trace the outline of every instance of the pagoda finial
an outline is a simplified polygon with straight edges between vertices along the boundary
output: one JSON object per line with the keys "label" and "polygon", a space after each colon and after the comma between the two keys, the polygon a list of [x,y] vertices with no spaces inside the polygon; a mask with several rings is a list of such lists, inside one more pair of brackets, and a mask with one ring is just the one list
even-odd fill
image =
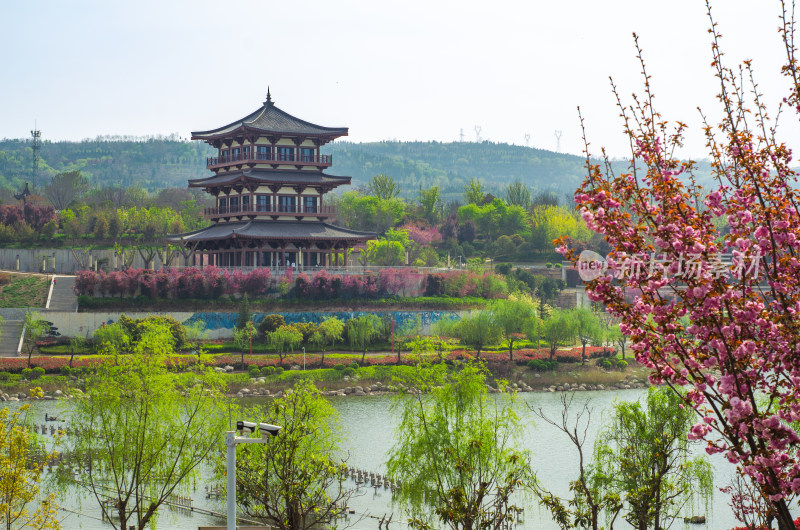
{"label": "pagoda finial", "polygon": [[267,98],[265,102],[265,105],[270,106],[273,104],[272,100],[269,85],[268,87]]}

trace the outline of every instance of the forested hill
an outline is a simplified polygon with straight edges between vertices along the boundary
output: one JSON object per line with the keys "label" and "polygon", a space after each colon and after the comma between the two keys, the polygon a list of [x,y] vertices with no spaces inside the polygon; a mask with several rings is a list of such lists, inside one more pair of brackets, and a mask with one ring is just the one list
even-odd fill
{"label": "forested hill", "polygon": [[461,194],[466,183],[472,178],[480,179],[490,191],[498,192],[509,183],[518,179],[535,189],[562,191],[573,191],[582,180],[585,170],[584,160],[580,157],[531,148],[487,141],[480,143],[458,142],[450,143],[428,142],[401,142],[355,143],[337,142],[329,146],[329,150],[334,156],[334,172],[352,176],[355,184],[365,183],[374,175],[380,173],[392,176],[401,183],[404,195],[415,197],[419,189],[438,185],[445,195]]}
{"label": "forested hill", "polygon": [[[113,138],[107,139],[86,140],[79,142],[43,142],[40,150],[39,175],[39,185],[48,182],[51,176],[60,172],[79,170],[94,184],[103,186],[141,187],[150,191],[167,187],[185,187],[188,179],[206,177],[205,160],[212,151],[206,144],[198,142],[186,142],[175,138],[123,139]],[[9,187],[19,190],[25,181],[29,181],[32,173],[32,152],[30,140],[1,140],[0,145],[0,187]]]}
{"label": "forested hill", "polygon": [[[489,191],[498,194],[510,182],[519,179],[534,190],[552,190],[559,194],[573,191],[582,180],[585,171],[583,158],[577,156],[487,141],[482,143],[398,142],[357,143],[337,142],[324,146],[323,151],[334,155],[334,164],[328,173],[352,176],[354,186],[365,185],[375,174],[384,173],[398,180],[406,198],[416,197],[419,189],[438,185],[446,198],[457,198],[471,178],[481,179]],[[188,179],[209,176],[204,160],[212,154],[212,149],[202,142],[186,142],[174,137],[138,139],[112,137],[78,142],[44,142],[40,149],[39,184],[46,183],[55,173],[79,169],[96,185],[105,186],[141,187],[150,191],[168,187],[185,187]],[[31,141],[27,140],[0,140],[0,187],[19,191],[30,178],[32,165]]]}

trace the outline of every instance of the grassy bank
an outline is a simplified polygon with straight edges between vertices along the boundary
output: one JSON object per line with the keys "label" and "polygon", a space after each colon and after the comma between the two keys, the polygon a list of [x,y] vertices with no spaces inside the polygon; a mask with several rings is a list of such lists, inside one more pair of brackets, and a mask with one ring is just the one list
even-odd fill
{"label": "grassy bank", "polygon": [[4,272],[0,274],[0,308],[22,308],[31,307],[40,308],[45,306],[50,283],[50,277],[45,275],[14,273]]}

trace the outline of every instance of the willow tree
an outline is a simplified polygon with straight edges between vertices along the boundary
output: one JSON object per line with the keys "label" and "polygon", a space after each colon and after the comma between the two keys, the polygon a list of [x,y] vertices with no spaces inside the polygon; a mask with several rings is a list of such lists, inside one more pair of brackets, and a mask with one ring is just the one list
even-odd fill
{"label": "willow tree", "polygon": [[520,509],[511,498],[520,489],[529,474],[529,454],[520,448],[520,421],[513,408],[513,399],[496,400],[488,395],[486,387],[486,369],[481,365],[469,364],[453,374],[448,373],[446,365],[441,364],[429,369],[418,368],[410,383],[422,392],[399,396],[394,406],[402,415],[394,437],[396,441],[389,454],[388,474],[392,479],[401,481],[402,485],[393,498],[401,504],[410,517],[409,523],[412,528],[430,528],[428,521],[433,516],[450,529],[500,529],[514,521]]}
{"label": "willow tree", "polygon": [[77,476],[72,476],[72,471],[59,477],[68,485],[74,481],[96,499],[104,515],[116,530],[149,528],[159,509],[173,494],[188,492],[193,480],[199,476],[200,468],[222,445],[222,437],[227,427],[227,420],[222,410],[221,381],[213,371],[203,368],[193,372],[178,374],[166,370],[164,356],[152,353],[147,355],[139,354],[120,358],[118,365],[100,365],[95,375],[87,380],[86,397],[74,402],[70,422],[75,427],[74,452],[85,456],[87,464],[77,467]]}
{"label": "willow tree", "polygon": [[282,427],[279,433],[265,444],[247,444],[240,447],[237,457],[237,501],[244,513],[262,523],[281,530],[305,530],[330,525],[339,517],[353,492],[345,483],[344,463],[338,458],[340,438],[337,429],[337,412],[309,381],[300,380],[292,391],[271,402],[264,409],[252,408],[243,415]]}
{"label": "willow tree", "polygon": [[667,387],[655,388],[651,387],[644,403],[623,401],[615,404],[612,419],[598,436],[595,443],[592,479],[602,493],[618,495],[627,510],[623,516],[636,530],[668,528],[684,509],[704,501],[706,510],[714,488],[711,466],[704,456],[692,457],[690,449],[691,444],[686,435],[694,420],[694,411],[682,406],[683,401],[679,394]]}
{"label": "willow tree", "polygon": [[[13,413],[7,407],[0,410],[0,526],[6,530],[17,529],[45,530],[61,528],[56,515],[57,507],[52,494],[48,495],[31,511],[29,508],[40,495],[40,483],[44,466],[49,456],[32,432],[32,417],[29,404],[25,404]],[[31,391],[32,395],[42,397],[42,389],[36,388]],[[31,458],[37,453],[45,457],[39,460]]]}

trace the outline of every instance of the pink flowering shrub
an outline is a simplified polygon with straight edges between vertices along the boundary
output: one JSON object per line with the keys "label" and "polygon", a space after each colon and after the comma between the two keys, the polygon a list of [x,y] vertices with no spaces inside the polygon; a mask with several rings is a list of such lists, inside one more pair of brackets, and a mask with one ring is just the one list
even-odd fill
{"label": "pink flowering shrub", "polygon": [[85,271],[77,271],[74,290],[77,295],[98,296],[136,296],[138,292],[152,299],[197,298],[217,298],[221,296],[247,293],[252,296],[264,295],[271,287],[269,269],[258,269],[247,272],[240,270],[229,271],[210,266],[201,270],[197,268],[152,270],[148,269],[128,269],[124,271],[101,272]]}
{"label": "pink flowering shrub", "polygon": [[460,297],[471,296],[487,298],[491,299],[505,297],[508,292],[507,284],[502,277],[491,272],[480,274],[469,271],[463,270],[428,274],[425,289],[425,296],[441,296]]}

